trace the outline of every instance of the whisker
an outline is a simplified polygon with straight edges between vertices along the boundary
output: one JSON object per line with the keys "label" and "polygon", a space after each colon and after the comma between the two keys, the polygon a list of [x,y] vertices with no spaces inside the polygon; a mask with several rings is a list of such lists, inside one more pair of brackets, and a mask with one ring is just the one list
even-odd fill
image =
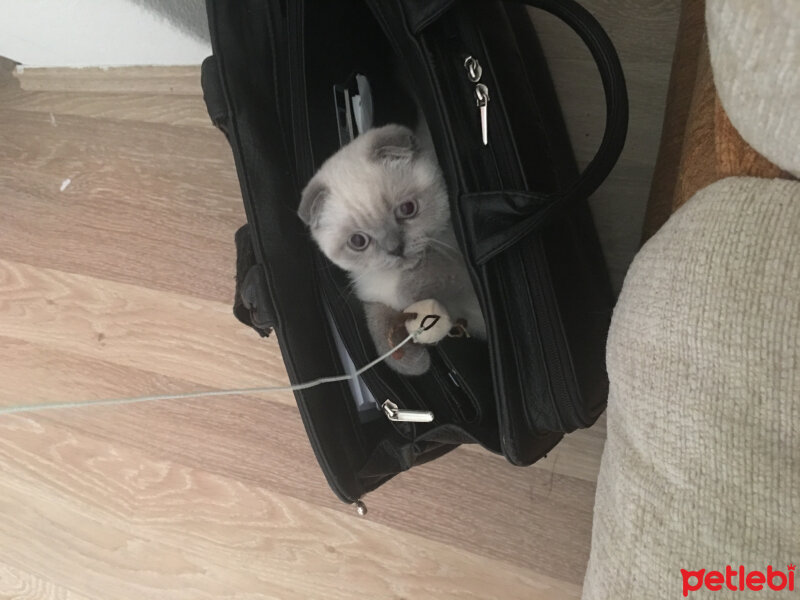
{"label": "whisker", "polygon": [[453,246],[440,240],[433,238],[427,238],[429,242],[430,241],[433,242],[450,249],[457,252],[459,250]]}
{"label": "whisker", "polygon": [[434,238],[424,238],[424,241],[430,244],[430,248],[438,252],[446,257],[455,258],[461,255],[457,249],[450,245]]}

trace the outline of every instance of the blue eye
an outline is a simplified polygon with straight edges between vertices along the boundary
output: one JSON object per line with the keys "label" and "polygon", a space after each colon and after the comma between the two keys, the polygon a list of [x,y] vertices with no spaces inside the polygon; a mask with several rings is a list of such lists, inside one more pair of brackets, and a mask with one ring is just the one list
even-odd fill
{"label": "blue eye", "polygon": [[398,219],[408,219],[412,218],[417,214],[418,208],[416,201],[412,200],[407,200],[397,206],[395,210],[395,214]]}
{"label": "blue eye", "polygon": [[370,237],[366,234],[361,232],[357,232],[352,234],[348,240],[348,246],[352,249],[358,251],[362,251],[366,249],[370,242]]}

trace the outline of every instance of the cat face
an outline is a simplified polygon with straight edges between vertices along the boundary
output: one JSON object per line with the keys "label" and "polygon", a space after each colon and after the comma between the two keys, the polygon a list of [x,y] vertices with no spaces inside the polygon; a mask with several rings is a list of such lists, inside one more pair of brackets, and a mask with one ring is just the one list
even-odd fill
{"label": "cat face", "polygon": [[420,149],[412,131],[396,124],[367,131],[327,160],[304,189],[298,214],[310,227],[312,235],[326,256],[343,269],[353,273],[393,269],[409,270],[419,265],[431,243],[449,227],[449,203],[443,178],[433,155]]}

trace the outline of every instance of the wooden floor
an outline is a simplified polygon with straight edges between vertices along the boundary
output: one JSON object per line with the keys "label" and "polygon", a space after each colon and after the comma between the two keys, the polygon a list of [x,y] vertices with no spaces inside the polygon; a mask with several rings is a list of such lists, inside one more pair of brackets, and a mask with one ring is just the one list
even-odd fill
{"label": "wooden floor", "polygon": [[[0,599],[149,600],[228,598],[547,599],[578,598],[588,555],[595,481],[604,437],[604,425],[571,435],[544,462],[522,470],[474,448],[465,448],[395,479],[366,498],[370,513],[363,519],[331,494],[311,452],[291,394],[99,408],[0,417]],[[259,338],[232,318],[230,307],[234,270],[233,233],[245,221],[231,156],[223,136],[210,127],[202,102],[197,68],[72,71],[28,71],[16,77],[0,67],[0,406],[279,383],[287,381],[275,340]]]}

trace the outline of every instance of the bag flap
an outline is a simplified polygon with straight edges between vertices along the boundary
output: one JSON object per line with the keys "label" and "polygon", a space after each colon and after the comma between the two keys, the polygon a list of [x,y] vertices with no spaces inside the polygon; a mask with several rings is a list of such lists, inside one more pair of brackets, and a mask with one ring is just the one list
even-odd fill
{"label": "bag flap", "polygon": [[406,17],[408,25],[412,32],[418,33],[428,25],[437,19],[454,4],[456,0],[402,0],[403,7]]}

